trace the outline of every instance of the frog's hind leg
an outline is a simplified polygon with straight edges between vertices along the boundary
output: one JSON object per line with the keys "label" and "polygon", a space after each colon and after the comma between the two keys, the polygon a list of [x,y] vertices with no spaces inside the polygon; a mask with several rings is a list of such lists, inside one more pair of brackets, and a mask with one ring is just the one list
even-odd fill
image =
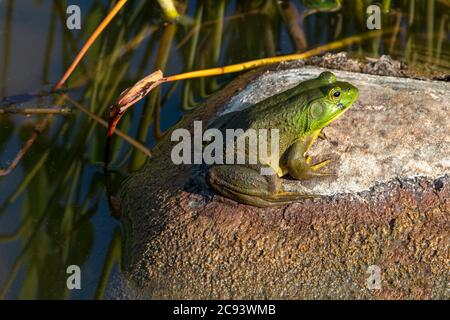
{"label": "frog's hind leg", "polygon": [[281,186],[281,180],[276,174],[270,175],[261,175],[259,166],[221,165],[209,167],[206,179],[210,187],[220,194],[240,202],[260,207],[266,207],[287,204],[296,200],[314,197],[314,195],[297,192],[283,192]]}
{"label": "frog's hind leg", "polygon": [[253,195],[249,195],[236,192],[223,187],[221,194],[229,198],[234,199],[239,202],[259,207],[270,207],[277,206],[286,205],[299,200],[304,199],[310,198],[319,197],[319,195],[314,196],[310,195],[301,194],[297,192],[280,192],[276,194],[272,195],[259,195],[261,196]]}

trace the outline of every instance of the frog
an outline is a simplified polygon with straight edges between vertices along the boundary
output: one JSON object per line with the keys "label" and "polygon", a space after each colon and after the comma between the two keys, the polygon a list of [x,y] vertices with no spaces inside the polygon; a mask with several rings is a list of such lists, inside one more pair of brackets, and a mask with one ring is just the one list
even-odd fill
{"label": "frog", "polygon": [[[269,147],[268,156],[263,159],[258,155],[256,163],[231,163],[210,164],[206,173],[206,182],[211,189],[221,195],[241,203],[258,207],[267,207],[285,205],[302,199],[320,197],[320,195],[305,191],[286,191],[283,182],[285,176],[295,180],[305,180],[336,175],[331,172],[322,172],[322,168],[331,163],[331,158],[313,164],[311,155],[306,154],[321,134],[323,129],[343,115],[357,99],[359,95],[358,89],[348,82],[338,81],[335,75],[329,71],[324,71],[315,78],[304,81],[293,87],[250,106],[245,109],[226,113],[211,123],[209,127],[225,132],[229,129],[241,129],[244,133],[251,129],[257,130],[262,129],[270,130],[277,129],[278,133],[278,152],[272,152]],[[271,174],[267,174],[267,169],[263,175],[263,168],[270,169]]]}

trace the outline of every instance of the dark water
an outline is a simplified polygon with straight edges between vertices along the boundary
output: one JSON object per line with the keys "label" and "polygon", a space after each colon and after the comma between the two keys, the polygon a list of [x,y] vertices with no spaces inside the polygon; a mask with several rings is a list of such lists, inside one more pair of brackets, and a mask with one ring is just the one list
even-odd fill
{"label": "dark water", "polygon": [[[32,94],[45,93],[59,79],[87,38],[110,9],[110,1],[60,1],[2,0],[0,7],[0,104],[32,108],[56,105],[69,107],[74,111],[69,115],[55,115],[49,118],[47,125],[15,170],[0,179],[0,298],[103,298],[109,278],[121,270],[121,231],[119,222],[111,216],[107,200],[102,165],[106,130],[74,107],[71,102],[57,98],[32,99]],[[156,69],[162,69],[165,75],[241,62],[252,59],[303,51],[332,41],[367,32],[364,11],[369,1],[344,1],[340,11],[309,14],[299,26],[304,8],[299,0],[282,3],[274,1],[184,1],[180,8],[199,27],[165,24],[156,1],[134,1],[130,0],[97,41],[67,83],[67,94],[92,112],[106,119],[106,110],[122,90]],[[387,36],[342,49],[354,55],[376,57],[384,52],[425,70],[450,72],[449,13],[448,1],[393,1],[390,10],[382,15],[382,29]],[[167,129],[176,123],[183,114],[220,88],[237,75],[227,75],[164,85],[135,106],[123,119],[120,126],[122,130],[151,148]],[[0,115],[0,167],[6,168],[33,133],[33,129],[45,116]],[[122,177],[139,168],[147,157],[122,139],[115,137],[112,158],[112,189],[117,188]],[[66,9],[69,4],[79,4],[82,15],[81,30],[67,30],[66,25]],[[68,265],[77,265],[81,267],[82,290],[68,290],[66,284]]]}

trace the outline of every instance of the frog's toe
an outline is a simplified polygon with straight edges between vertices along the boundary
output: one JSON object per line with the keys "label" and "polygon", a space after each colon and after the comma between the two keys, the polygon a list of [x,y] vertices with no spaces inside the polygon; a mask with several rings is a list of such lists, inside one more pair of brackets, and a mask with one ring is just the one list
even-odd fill
{"label": "frog's toe", "polygon": [[301,199],[316,198],[321,196],[319,195],[309,193],[307,194],[299,192],[289,192],[285,191],[283,192],[279,192],[273,195],[267,196],[266,199],[274,203],[278,203],[282,204],[286,203],[290,203],[294,201],[303,200]]}
{"label": "frog's toe", "polygon": [[337,176],[337,174],[332,172],[316,172],[312,170],[306,170],[308,171],[304,171],[302,174],[301,180],[307,180],[315,178],[322,177]]}
{"label": "frog's toe", "polygon": [[316,171],[320,169],[325,166],[333,160],[331,159],[327,159],[313,165],[311,165],[312,161],[312,156],[308,155],[305,158],[305,160],[306,164],[310,165],[311,170]]}
{"label": "frog's toe", "polygon": [[328,136],[326,135],[324,131],[321,131],[319,135],[318,136],[319,139],[324,140],[328,140]]}
{"label": "frog's toe", "polygon": [[332,172],[312,172],[312,177],[336,177],[337,175],[336,173]]}
{"label": "frog's toe", "polygon": [[319,170],[328,164],[333,160],[331,159],[327,159],[325,160],[310,166],[311,170],[314,172],[315,172]]}

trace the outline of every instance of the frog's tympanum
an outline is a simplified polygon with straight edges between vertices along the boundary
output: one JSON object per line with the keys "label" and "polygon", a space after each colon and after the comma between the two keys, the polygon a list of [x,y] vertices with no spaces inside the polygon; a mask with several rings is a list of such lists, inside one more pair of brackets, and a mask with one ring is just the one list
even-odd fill
{"label": "frog's tympanum", "polygon": [[[328,125],[344,113],[358,97],[358,89],[352,85],[346,82],[337,81],[335,75],[330,72],[323,72],[317,78],[305,81],[290,89],[260,102],[246,109],[225,114],[212,123],[210,127],[216,128],[224,132],[228,129],[241,129],[245,132],[250,129],[258,130],[263,129],[278,129],[279,137],[278,142],[279,148],[276,158],[270,154],[271,148],[266,148],[269,154],[264,162],[258,158],[256,164],[214,164],[209,167],[206,177],[208,185],[218,193],[242,203],[262,207],[286,204],[300,199],[314,197],[310,193],[300,192],[284,191],[281,177],[288,175],[297,180],[302,180],[334,174],[317,172],[330,161],[329,159],[312,165],[312,159],[306,153],[321,133],[321,129]],[[273,174],[261,174],[262,167],[267,167],[272,169]]]}

